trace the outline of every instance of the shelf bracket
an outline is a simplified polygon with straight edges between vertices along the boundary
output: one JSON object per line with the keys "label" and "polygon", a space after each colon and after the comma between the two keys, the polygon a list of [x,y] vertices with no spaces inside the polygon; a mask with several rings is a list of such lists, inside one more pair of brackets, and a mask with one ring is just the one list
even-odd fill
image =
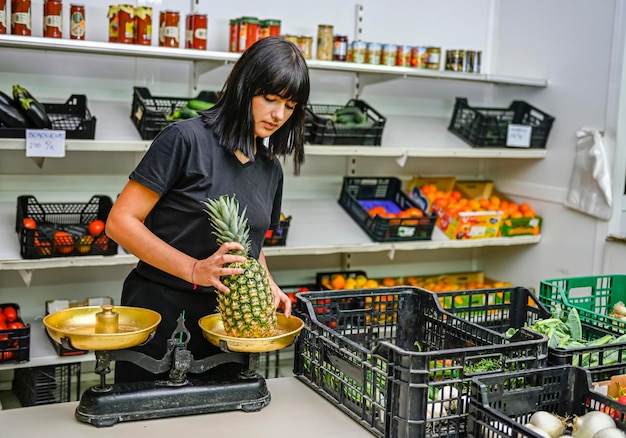
{"label": "shelf bracket", "polygon": [[394,260],[395,256],[395,247],[392,247],[387,253],[387,257],[388,255],[389,260]]}
{"label": "shelf bracket", "polygon": [[204,75],[203,74],[229,64],[229,61],[194,61],[192,65],[192,69],[191,76],[192,74],[191,82],[194,92],[197,91],[197,88],[200,76]]}
{"label": "shelf bracket", "polygon": [[396,159],[397,164],[402,168],[405,166],[408,158],[408,152],[409,151],[405,150],[404,151],[401,156],[400,156],[397,158]]}
{"label": "shelf bracket", "polygon": [[22,269],[18,271],[22,279],[27,287],[30,287],[34,270],[32,269]]}
{"label": "shelf bracket", "polygon": [[402,75],[392,74],[387,74],[379,73],[381,74],[369,73],[356,73],[356,81],[357,85],[356,88],[357,98],[365,86],[380,83],[401,79],[407,76]]}
{"label": "shelf bracket", "polygon": [[33,162],[41,169],[43,166],[45,159],[45,157],[30,157]]}

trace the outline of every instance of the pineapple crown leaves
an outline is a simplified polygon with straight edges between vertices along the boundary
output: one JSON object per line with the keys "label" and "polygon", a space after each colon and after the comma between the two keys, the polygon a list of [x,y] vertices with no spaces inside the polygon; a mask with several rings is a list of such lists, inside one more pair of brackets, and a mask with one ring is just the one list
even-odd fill
{"label": "pineapple crown leaves", "polygon": [[216,236],[216,240],[219,246],[226,242],[238,242],[244,247],[244,251],[234,251],[234,253],[247,256],[251,245],[249,239],[249,234],[250,230],[246,216],[247,207],[244,208],[241,214],[239,214],[239,203],[235,196],[222,195],[217,199],[209,199],[200,202],[206,207],[204,211],[209,215],[209,219],[214,230],[212,234]]}

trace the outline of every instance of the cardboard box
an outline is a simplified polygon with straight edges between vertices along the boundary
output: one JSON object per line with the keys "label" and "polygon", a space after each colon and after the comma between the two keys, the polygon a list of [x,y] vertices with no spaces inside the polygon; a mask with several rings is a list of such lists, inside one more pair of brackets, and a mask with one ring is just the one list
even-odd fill
{"label": "cardboard box", "polygon": [[[100,306],[106,304],[114,304],[113,298],[109,297],[91,297],[93,298],[88,298],[82,301],[63,299],[51,300],[46,300],[45,313],[46,315],[70,308],[88,306]],[[86,354],[89,351],[74,349],[68,349],[55,341],[50,337],[46,330],[46,333],[56,352],[60,356],[69,356]]]}
{"label": "cardboard box", "polygon": [[615,399],[620,396],[620,388],[624,391],[626,388],[626,375],[622,374],[618,375],[612,376],[610,380],[606,381],[602,381],[593,383],[593,390],[602,394],[610,397]]}
{"label": "cardboard box", "polygon": [[440,191],[445,192],[449,192],[453,190],[455,185],[456,179],[455,177],[422,177],[416,176],[407,184],[406,192],[411,199],[417,203],[418,207],[427,213],[432,213],[432,206],[431,202],[425,194],[421,192],[420,187],[427,185],[433,185]]}

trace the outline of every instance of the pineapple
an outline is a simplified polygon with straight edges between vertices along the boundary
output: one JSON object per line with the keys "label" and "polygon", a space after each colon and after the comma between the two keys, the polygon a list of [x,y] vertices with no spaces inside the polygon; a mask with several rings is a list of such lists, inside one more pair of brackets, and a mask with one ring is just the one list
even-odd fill
{"label": "pineapple", "polygon": [[241,267],[245,271],[239,275],[224,276],[220,279],[230,289],[230,293],[218,293],[218,309],[220,313],[226,334],[230,336],[250,338],[260,338],[272,336],[277,322],[276,313],[268,275],[264,267],[256,259],[247,256],[250,247],[248,222],[246,216],[246,207],[239,216],[239,203],[235,197],[225,195],[216,200],[207,199],[204,204],[216,237],[218,245],[231,241],[238,242],[244,247],[245,251],[234,251],[233,253],[248,257],[245,262],[229,264],[225,267]]}

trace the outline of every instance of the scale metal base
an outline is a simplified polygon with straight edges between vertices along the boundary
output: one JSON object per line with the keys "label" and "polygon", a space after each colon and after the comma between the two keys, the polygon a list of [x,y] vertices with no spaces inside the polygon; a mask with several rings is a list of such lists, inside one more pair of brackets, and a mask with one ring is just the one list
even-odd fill
{"label": "scale metal base", "polygon": [[270,394],[263,377],[257,375],[253,377],[233,377],[221,376],[215,379],[189,379],[187,384],[183,386],[167,385],[167,382],[141,382],[112,384],[105,387],[93,386],[83,393],[75,414],[78,420],[99,427],[112,426],[119,422],[238,410],[249,412],[259,411],[270,403]]}

